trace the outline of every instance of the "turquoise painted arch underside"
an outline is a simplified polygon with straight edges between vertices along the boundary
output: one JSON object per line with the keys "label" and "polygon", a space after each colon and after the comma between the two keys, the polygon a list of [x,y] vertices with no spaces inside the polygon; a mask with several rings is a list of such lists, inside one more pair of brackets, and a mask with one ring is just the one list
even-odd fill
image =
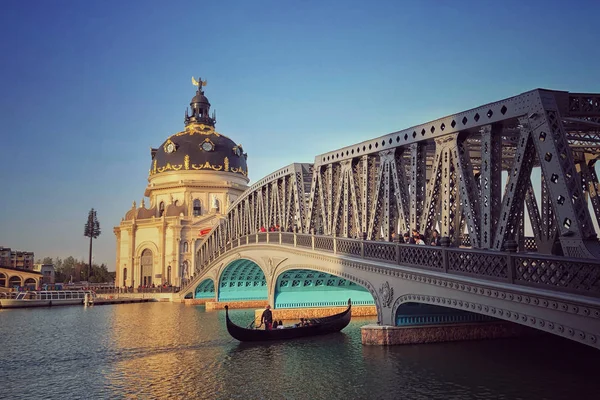
{"label": "turquoise painted arch underside", "polygon": [[204,299],[215,298],[215,285],[213,279],[207,278],[200,283],[195,289],[194,298],[200,299]]}
{"label": "turquoise painted arch underside", "polygon": [[275,308],[304,308],[317,307],[340,306],[346,305],[349,298],[352,299],[353,305],[374,305],[374,299],[367,289],[353,282],[337,276],[317,271],[300,269],[295,269],[284,272],[280,275],[277,280],[275,292]]}

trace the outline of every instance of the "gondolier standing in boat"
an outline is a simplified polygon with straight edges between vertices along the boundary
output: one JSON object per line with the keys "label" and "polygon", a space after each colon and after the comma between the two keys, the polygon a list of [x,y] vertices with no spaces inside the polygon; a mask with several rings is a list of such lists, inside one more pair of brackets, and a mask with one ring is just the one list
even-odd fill
{"label": "gondolier standing in boat", "polygon": [[272,313],[270,309],[270,305],[267,305],[265,310],[263,312],[261,318],[261,326],[264,322],[265,326],[265,330],[271,330],[272,324]]}

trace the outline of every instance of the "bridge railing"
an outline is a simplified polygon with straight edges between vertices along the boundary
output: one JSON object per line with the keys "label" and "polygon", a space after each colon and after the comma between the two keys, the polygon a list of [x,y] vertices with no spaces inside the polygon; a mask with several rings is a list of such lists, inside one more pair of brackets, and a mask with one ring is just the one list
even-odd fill
{"label": "bridge railing", "polygon": [[468,276],[488,280],[594,297],[600,297],[600,260],[586,260],[555,256],[542,255],[535,253],[519,253],[490,251],[457,247],[446,247],[360,240],[327,236],[282,232],[265,232],[244,236],[233,240],[200,261],[201,275],[206,272],[206,268],[220,255],[226,253],[225,249],[250,245],[276,245],[287,246],[334,254],[345,257],[352,257],[386,263],[390,266],[405,266],[434,271],[450,275]]}

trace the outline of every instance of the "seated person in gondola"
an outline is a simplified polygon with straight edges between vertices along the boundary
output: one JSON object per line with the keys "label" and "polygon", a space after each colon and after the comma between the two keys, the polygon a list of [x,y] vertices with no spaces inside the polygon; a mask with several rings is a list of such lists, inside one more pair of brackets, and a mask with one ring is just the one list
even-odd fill
{"label": "seated person in gondola", "polygon": [[303,327],[305,323],[304,318],[300,318],[300,322],[294,325],[294,327]]}
{"label": "seated person in gondola", "polygon": [[277,327],[277,329],[284,329],[284,326],[281,320],[279,320]]}
{"label": "seated person in gondola", "polygon": [[277,329],[278,327],[278,322],[276,319],[274,322],[273,320],[272,329]]}

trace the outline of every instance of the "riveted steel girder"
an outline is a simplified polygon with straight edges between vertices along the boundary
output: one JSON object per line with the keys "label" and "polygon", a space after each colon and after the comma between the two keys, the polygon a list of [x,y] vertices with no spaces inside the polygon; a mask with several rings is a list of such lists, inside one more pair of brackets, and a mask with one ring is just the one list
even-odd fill
{"label": "riveted steel girder", "polygon": [[502,128],[499,124],[483,126],[480,131],[481,135],[481,159],[479,171],[479,181],[480,205],[480,234],[479,243],[481,248],[488,249],[492,248],[494,229],[498,223],[501,206],[502,141],[501,132]]}
{"label": "riveted steel girder", "polygon": [[410,228],[418,230],[421,224],[420,218],[425,208],[427,177],[427,160],[428,156],[427,152],[426,143],[414,143],[410,145]]}
{"label": "riveted steel girder", "polygon": [[[316,156],[314,163],[278,171],[258,181],[231,208],[232,216],[221,230],[229,238],[255,232],[263,225],[278,224],[286,229],[292,224],[301,231],[348,237],[361,237],[366,233],[369,240],[389,239],[392,232],[412,228],[424,233],[439,225],[443,236],[448,236],[456,245],[466,226],[471,247],[502,250],[508,238],[522,243],[525,216],[528,212],[538,248],[542,252],[559,254],[555,243],[558,237],[563,254],[574,257],[599,257],[600,253],[595,231],[588,209],[588,199],[598,221],[600,217],[599,187],[594,165],[600,154],[600,110],[598,106],[599,94],[571,93],[537,89],[519,95]],[[534,167],[541,169],[540,187],[530,176]],[[502,194],[502,171],[508,172],[508,181]],[[213,248],[218,245],[216,238],[208,241]]]}
{"label": "riveted steel girder", "polygon": [[[464,140],[455,135],[452,152],[452,159],[454,163],[454,168],[457,173],[456,176],[459,182],[460,188],[460,199],[462,200],[463,212],[468,230],[471,246],[475,248],[480,248],[480,194],[478,190],[475,181],[473,168],[471,164],[469,155]],[[462,225],[459,232],[462,233]]]}
{"label": "riveted steel girder", "polygon": [[505,190],[500,218],[494,236],[493,249],[498,250],[502,249],[507,239],[516,239],[516,235],[518,227],[517,217],[519,214],[519,208],[522,207],[527,189],[527,182],[531,174],[535,154],[535,150],[531,138],[531,132],[527,118],[519,118],[522,126],[514,162],[513,167],[509,170],[508,179]]}
{"label": "riveted steel girder", "polygon": [[595,164],[598,159],[588,156],[586,162],[582,162],[582,177],[584,177],[584,184],[587,189],[587,193],[593,209],[595,216],[596,220],[596,224],[600,226],[600,186],[597,175],[595,169]]}

